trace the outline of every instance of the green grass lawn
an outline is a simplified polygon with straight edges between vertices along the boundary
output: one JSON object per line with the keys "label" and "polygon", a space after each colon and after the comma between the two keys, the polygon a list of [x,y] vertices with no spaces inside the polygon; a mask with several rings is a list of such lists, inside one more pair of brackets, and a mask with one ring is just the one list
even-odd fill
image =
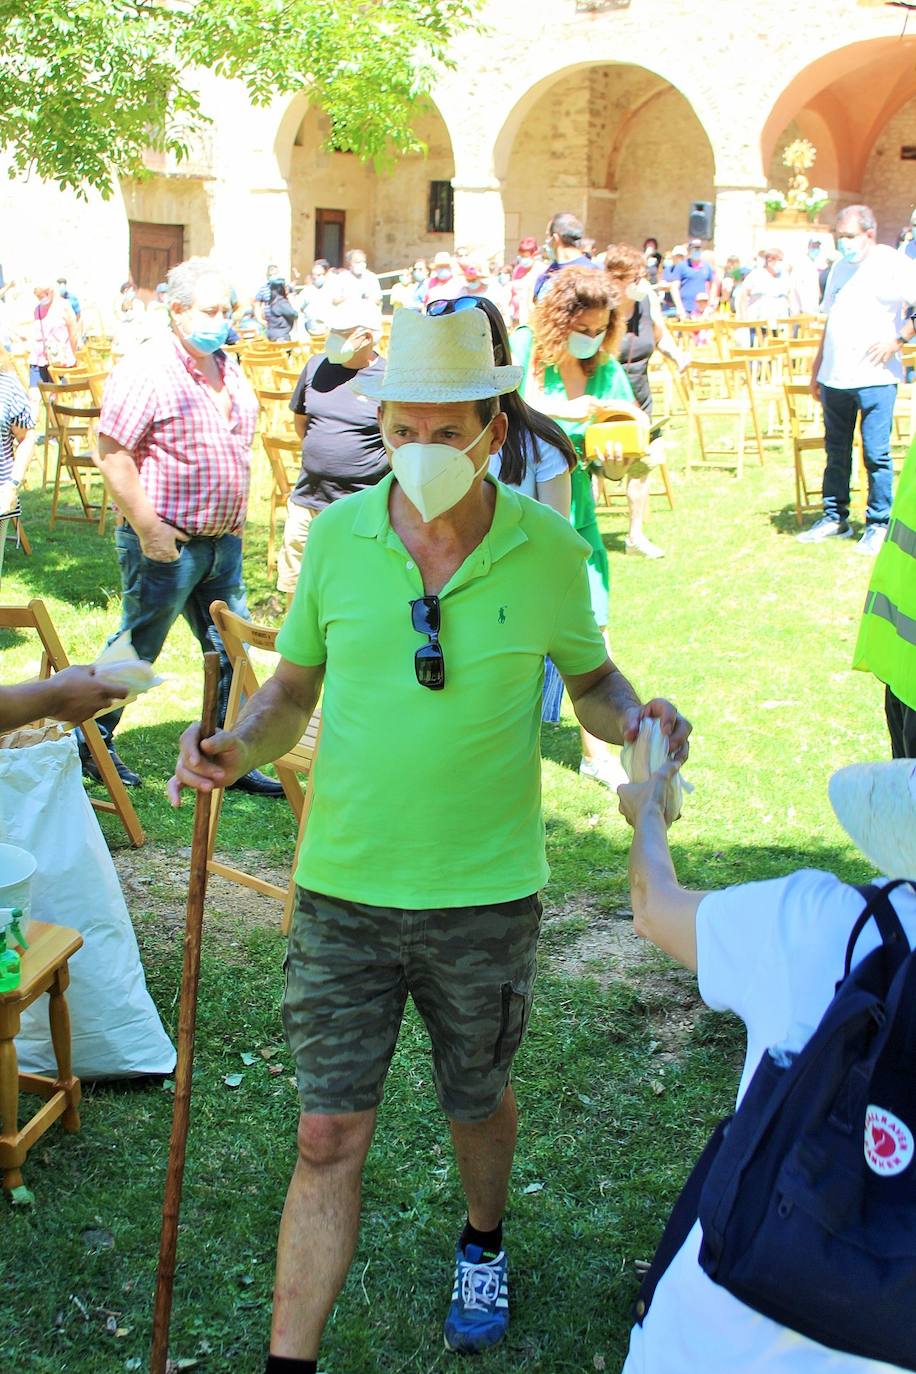
{"label": "green grass lawn", "polygon": [[[578,735],[567,707],[562,724],[544,729],[544,796],[551,877],[537,1006],[515,1072],[523,1125],[506,1232],[513,1282],[513,1321],[507,1344],[481,1364],[499,1372],[618,1370],[625,1350],[637,1260],[650,1257],[668,1208],[709,1130],[734,1095],[742,1053],[740,1028],[697,1007],[693,980],[630,936],[626,874],[627,832],[612,797],[578,777]],[[710,471],[676,479],[677,510],[655,506],[650,533],[668,552],[658,563],[624,558],[622,510],[601,515],[612,562],[612,651],[641,693],[670,695],[695,722],[688,776],[697,788],[671,838],[678,870],[694,886],[711,887],[777,875],[803,865],[824,866],[859,881],[867,871],[831,815],[825,781],[835,766],[888,753],[879,684],[848,669],[870,569],[849,541],[809,548],[794,542],[791,464],[774,449],[766,469],[750,466],[743,481]],[[172,1353],[210,1371],[259,1372],[266,1344],[276,1228],[294,1152],[296,1100],[277,1018],[283,982],[277,906],[263,898],[239,906],[226,888],[213,885],[205,944],[193,1113],[173,1319]],[[98,1374],[146,1367],[171,1096],[159,1083],[116,1087],[86,1085],[81,1135],[51,1131],[34,1149],[25,1168],[34,1208],[0,1208],[1,1374]],[[427,1374],[448,1365],[439,1330],[450,1290],[453,1246],[463,1214],[457,1177],[431,1087],[429,1057],[420,1023],[411,1015],[401,1038],[367,1171],[361,1247],[322,1347],[322,1374]],[[170,1030],[174,1030],[180,965],[182,894],[192,811],[171,812],[162,796],[179,732],[199,708],[201,680],[196,644],[181,623],[159,661],[170,682],[129,709],[118,748],[145,779],[136,800],[150,848],[131,853],[115,820],[101,821],[123,874],[147,875],[127,889],[153,995]],[[118,575],[111,539],[74,525],[47,534],[47,499],[29,491],[23,500],[35,556],[7,551],[0,602],[44,598],[73,660],[92,659],[118,621]],[[294,831],[287,807],[231,796],[220,838],[227,849],[256,850],[274,868],[289,856]],[[264,473],[259,474],[246,560],[250,605],[260,615],[272,590],[265,575]],[[4,682],[26,676],[37,667],[36,645],[18,633],[1,639]],[[223,1083],[235,1071],[244,1075],[236,1090]]]}

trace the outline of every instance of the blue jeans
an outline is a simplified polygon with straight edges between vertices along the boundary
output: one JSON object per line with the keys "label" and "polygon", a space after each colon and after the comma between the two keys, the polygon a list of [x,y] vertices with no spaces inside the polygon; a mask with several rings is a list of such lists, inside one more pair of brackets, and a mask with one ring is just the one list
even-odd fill
{"label": "blue jeans", "polygon": [[[129,630],[134,649],[142,659],[155,663],[174,621],[182,614],[204,651],[216,651],[220,658],[220,680],[217,720],[221,726],[225,718],[231,677],[231,665],[208,612],[212,601],[224,600],[232,612],[249,618],[242,575],[242,540],[232,533],[216,537],[194,537],[181,545],[178,559],[167,564],[150,559],[142,553],[138,536],[127,523],[116,528],[115,539],[122,584],[122,620],[117,634]],[[110,738],[123,712],[117,708],[97,720],[104,737]]]}
{"label": "blue jeans", "polygon": [[849,513],[853,438],[857,416],[860,411],[865,463],[868,479],[868,500],[865,519],[868,525],[888,526],[891,505],[893,473],[890,445],[893,414],[897,391],[895,383],[867,387],[843,389],[821,386],[821,398],[824,416],[827,459],[823,482],[823,499],[824,515],[845,522]]}

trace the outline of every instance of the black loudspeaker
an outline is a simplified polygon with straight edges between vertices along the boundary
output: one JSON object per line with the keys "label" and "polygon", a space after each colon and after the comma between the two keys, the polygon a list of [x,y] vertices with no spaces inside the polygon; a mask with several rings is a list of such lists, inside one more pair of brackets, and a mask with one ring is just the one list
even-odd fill
{"label": "black loudspeaker", "polygon": [[688,226],[688,237],[709,240],[713,238],[715,214],[714,206],[711,202],[699,201],[693,201],[690,208]]}

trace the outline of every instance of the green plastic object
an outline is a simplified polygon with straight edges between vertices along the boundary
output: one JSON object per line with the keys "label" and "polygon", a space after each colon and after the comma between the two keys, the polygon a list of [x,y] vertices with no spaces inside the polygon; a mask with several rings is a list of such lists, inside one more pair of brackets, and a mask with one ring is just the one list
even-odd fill
{"label": "green plastic object", "polygon": [[12,935],[14,942],[23,949],[28,949],[28,944],[22,931],[21,924],[23,917],[23,910],[18,907],[6,908],[0,907],[0,934],[5,945],[7,935]]}
{"label": "green plastic object", "polygon": [[21,967],[20,957],[16,951],[7,949],[0,952],[0,995],[15,991],[20,987]]}

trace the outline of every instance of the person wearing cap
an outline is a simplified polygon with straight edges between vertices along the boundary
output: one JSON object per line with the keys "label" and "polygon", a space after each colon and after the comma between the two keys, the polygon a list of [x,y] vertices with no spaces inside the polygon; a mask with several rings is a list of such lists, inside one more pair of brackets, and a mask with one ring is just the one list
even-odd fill
{"label": "person wearing cap", "polygon": [[546,269],[535,282],[532,301],[536,303],[548,288],[555,273],[567,266],[582,266],[602,270],[600,264],[596,263],[583,250],[584,225],[570,212],[560,212],[552,217],[548,224],[545,237],[544,251],[549,261]]}
{"label": "person wearing cap", "polygon": [[378,424],[376,404],[359,395],[348,385],[354,378],[385,370],[377,349],[383,319],[378,307],[354,297],[347,297],[327,314],[329,332],[323,353],[310,359],[301,373],[290,401],[297,433],[302,442],[302,464],[288,502],[282,547],[278,559],[277,588],[291,599],[296,587],[311,522],[323,509],[342,497],[379,482],[389,467]]}
{"label": "person wearing cap", "polygon": [[[619,787],[620,810],[634,828],[629,864],[635,932],[698,975],[699,994],[711,1011],[731,1011],[746,1024],[747,1052],[738,1092],[739,1105],[763,1055],[773,1046],[790,1053],[801,1051],[832,1000],[843,970],[847,943],[864,903],[860,891],[829,872],[806,868],[781,877],[704,892],[687,889],[678,880],[669,849],[665,821],[666,791],[677,765],[669,762],[646,782]],[[624,1374],[733,1374],[737,1371],[777,1370],[790,1374],[890,1374],[893,1366],[826,1347],[749,1308],[706,1275],[697,1262],[702,1230],[698,1221],[660,1280],[642,1324],[633,1327]],[[829,798],[840,824],[878,874],[877,883],[916,875],[916,771],[911,761],[855,764],[838,770],[829,781]],[[912,946],[916,939],[916,893],[909,885],[896,888],[890,898]],[[875,922],[868,923],[854,947],[856,965],[881,943]],[[856,1292],[835,1295],[855,1303]]]}
{"label": "person wearing cap", "polygon": [[670,280],[678,285],[681,309],[687,318],[696,318],[713,313],[717,302],[715,270],[703,256],[703,248],[701,239],[692,239],[687,246],[687,256],[673,267]]}
{"label": "person wearing cap", "polygon": [[592,733],[615,743],[635,737],[642,717],[658,717],[676,758],[686,755],[689,723],[661,697],[644,704],[608,655],[592,614],[586,569],[589,547],[558,513],[490,478],[487,464],[506,439],[507,422],[498,398],[519,386],[520,368],[496,365],[485,312],[472,308],[431,318],[402,309],[394,316],[386,370],[361,375],[351,385],[379,405],[379,422],[392,470],[380,483],[330,506],[312,524],[293,605],[276,643],[282,659],[274,675],[249,699],[236,726],[201,743],[199,726],[185,732],[169,791],[175,805],[183,786],[204,790],[226,783],[256,761],[279,756],[300,737],[323,689],[321,743],[315,764],[313,803],[297,866],[298,897],[288,949],[284,1021],[300,1091],[299,1153],[281,1224],[269,1373],[314,1374],[322,1330],[351,1263],[358,1231],[361,1174],[408,993],[430,1033],[435,1091],[448,1120],[468,1210],[456,1251],[454,1289],[444,1331],[449,1349],[476,1352],[501,1341],[508,1325],[508,1267],[501,1235],[517,1128],[510,1065],[525,1032],[532,1000],[541,909],[538,893],[548,875],[540,800],[540,723],[544,657],[548,652],[564,678],[577,714]]}

